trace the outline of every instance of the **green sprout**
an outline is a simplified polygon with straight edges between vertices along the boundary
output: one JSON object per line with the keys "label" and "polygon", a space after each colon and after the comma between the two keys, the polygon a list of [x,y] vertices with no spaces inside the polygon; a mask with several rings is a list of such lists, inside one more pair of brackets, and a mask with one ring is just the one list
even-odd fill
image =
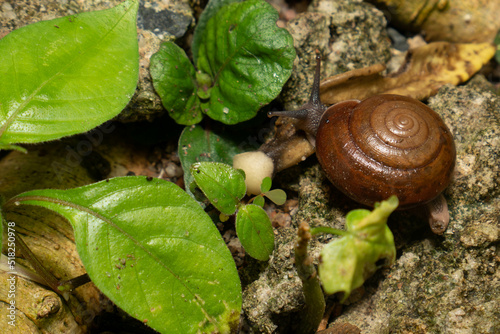
{"label": "green sprout", "polygon": [[[389,216],[398,206],[398,200],[396,196],[391,196],[388,200],[376,203],[373,211],[362,209],[350,211],[346,217],[346,230],[339,230],[327,227],[316,227],[310,229],[307,223],[303,222],[299,228],[298,235],[298,240],[295,250],[297,272],[302,281],[306,304],[297,333],[310,333],[316,330],[324,312],[325,304],[321,284],[326,295],[343,292],[341,302],[345,302],[353,290],[359,287],[380,267],[392,265],[395,261],[396,251],[392,233],[386,224]],[[311,258],[307,253],[307,245],[311,237],[320,233],[328,233],[343,236],[332,241],[323,248],[320,255],[319,274],[319,280]]]}
{"label": "green sprout", "polygon": [[200,162],[191,165],[191,172],[197,185],[213,206],[221,212],[221,221],[226,221],[230,215],[236,214],[236,233],[242,245],[250,256],[262,261],[267,261],[274,248],[274,233],[270,219],[263,208],[265,196],[277,204],[282,205],[286,200],[286,193],[280,189],[270,190],[272,183],[270,178],[264,179],[261,186],[262,194],[253,198],[246,204],[242,202],[246,192],[245,177],[244,172],[226,164],[213,162]]}

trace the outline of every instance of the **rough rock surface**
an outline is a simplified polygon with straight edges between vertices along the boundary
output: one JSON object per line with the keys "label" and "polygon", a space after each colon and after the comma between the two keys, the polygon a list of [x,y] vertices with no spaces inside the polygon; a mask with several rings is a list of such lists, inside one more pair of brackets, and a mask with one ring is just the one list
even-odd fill
{"label": "rough rock surface", "polygon": [[294,19],[288,22],[286,27],[294,38],[294,43],[297,53],[292,74],[284,88],[281,97],[287,110],[295,109],[307,101],[312,86],[315,62],[315,57],[317,50],[324,58],[321,77],[324,78],[347,71],[379,63],[386,63],[390,57],[390,40],[386,31],[386,21],[382,13],[370,4],[347,0],[340,1],[313,1],[308,12],[300,14]]}
{"label": "rough rock surface", "polygon": [[[477,76],[466,85],[459,87],[445,86],[429,102],[430,107],[440,114],[452,132],[457,146],[457,165],[452,183],[445,193],[449,205],[451,222],[443,236],[434,235],[418,210],[393,213],[388,224],[394,234],[398,253],[396,263],[390,268],[378,272],[350,297],[346,305],[340,306],[335,295],[327,299],[327,307],[335,304],[337,310],[330,318],[330,327],[343,323],[353,324],[364,333],[500,333],[500,251],[498,245],[500,237],[500,166],[500,100],[483,77]],[[293,266],[293,250],[297,225],[305,220],[314,226],[328,226],[343,229],[345,213],[360,206],[329,185],[314,157],[299,166],[282,172],[276,180],[282,187],[299,193],[299,209],[292,217],[292,227],[279,229],[275,249],[268,266],[256,280],[246,286],[244,292],[244,317],[251,333],[289,333],[304,306],[300,281]],[[286,110],[294,109],[307,100],[312,82],[315,49],[327,57],[322,77],[347,70],[386,61],[390,52],[382,15],[368,5],[354,1],[350,2],[313,1],[309,12],[299,15],[286,26],[294,37],[298,55],[292,77],[287,84],[282,95]],[[333,237],[321,236],[311,246],[311,253],[317,255],[323,244]]]}

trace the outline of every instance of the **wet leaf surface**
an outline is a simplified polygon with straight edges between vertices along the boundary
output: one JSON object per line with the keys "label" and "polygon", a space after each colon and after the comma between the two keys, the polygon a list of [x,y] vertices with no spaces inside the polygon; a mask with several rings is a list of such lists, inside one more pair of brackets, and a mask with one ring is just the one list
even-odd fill
{"label": "wet leaf surface", "polygon": [[139,61],[136,20],[138,1],[127,1],[111,9],[74,15],[36,23],[17,29],[0,40],[0,148],[9,148],[9,144],[18,143],[36,143],[87,131],[114,117],[125,107],[135,91],[138,79]]}
{"label": "wet leaf surface", "polygon": [[245,196],[246,188],[244,174],[240,171],[227,164],[211,162],[200,162],[191,165],[191,172],[198,186],[213,205],[221,212],[226,215],[230,215],[234,213],[241,199]]}

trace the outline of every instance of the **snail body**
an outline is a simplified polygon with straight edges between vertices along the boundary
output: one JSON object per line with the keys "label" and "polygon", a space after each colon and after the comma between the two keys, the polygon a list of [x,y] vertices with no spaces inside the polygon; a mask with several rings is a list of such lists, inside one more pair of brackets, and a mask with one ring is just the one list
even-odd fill
{"label": "snail body", "polygon": [[316,154],[320,163],[328,178],[338,189],[357,202],[371,206],[395,194],[399,198],[400,210],[433,201],[448,185],[454,168],[456,152],[452,135],[437,113],[419,101],[405,96],[387,94],[377,95],[362,101],[354,100],[340,102],[329,107],[324,106],[319,99],[320,60],[318,56],[312,93],[309,102],[298,110],[288,111],[270,112],[268,116],[281,116],[298,118],[297,127],[305,131],[312,144],[316,147]]}

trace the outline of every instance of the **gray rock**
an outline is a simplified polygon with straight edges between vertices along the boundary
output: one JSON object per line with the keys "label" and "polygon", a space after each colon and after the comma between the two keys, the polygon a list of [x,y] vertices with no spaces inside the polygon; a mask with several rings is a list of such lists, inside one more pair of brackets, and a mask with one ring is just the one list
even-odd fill
{"label": "gray rock", "polygon": [[[350,297],[346,304],[341,307],[334,296],[328,299],[327,306],[335,304],[342,309],[339,316],[331,316],[329,327],[343,323],[350,323],[360,328],[362,333],[378,334],[389,333],[500,333],[500,251],[498,244],[500,237],[500,100],[484,77],[477,75],[467,85],[458,87],[446,86],[428,101],[431,108],[440,114],[454,136],[457,148],[457,165],[452,183],[444,193],[448,201],[451,218],[447,231],[441,236],[433,235],[424,218],[416,211],[394,212],[389,221],[389,226],[394,233],[398,256],[396,263],[390,268],[378,272]],[[304,220],[315,226],[328,226],[343,229],[345,213],[360,206],[329,185],[316,160],[312,156],[305,163],[279,174],[275,182],[299,194],[299,209],[292,219],[292,227],[279,230],[275,249],[268,266],[255,281],[245,287],[243,304],[245,321],[253,333],[289,333],[301,312],[303,300],[301,284],[293,267],[293,249],[297,224]],[[308,12],[289,22],[288,27],[294,38],[298,56],[293,74],[282,95],[286,109],[294,109],[307,99],[311,88],[315,49],[332,56],[325,63],[334,65],[324,68],[322,77],[379,62],[386,62],[389,54],[383,17],[367,4],[326,1],[321,3],[314,1],[311,8],[322,8],[326,5],[334,7],[335,17],[318,12]],[[323,244],[336,237],[321,236],[310,245],[312,255],[317,255]],[[336,12],[337,8],[347,9],[343,13]]]}
{"label": "gray rock", "polygon": [[382,13],[372,5],[363,2],[346,0],[338,1],[316,1],[312,2],[308,12],[300,14],[294,19],[288,22],[286,27],[294,38],[294,43],[297,53],[292,74],[284,88],[281,97],[287,110],[294,110],[308,100],[313,80],[316,50],[325,58],[322,67],[322,79],[339,73],[380,63],[386,63],[390,57],[390,40],[386,31],[386,21]]}

